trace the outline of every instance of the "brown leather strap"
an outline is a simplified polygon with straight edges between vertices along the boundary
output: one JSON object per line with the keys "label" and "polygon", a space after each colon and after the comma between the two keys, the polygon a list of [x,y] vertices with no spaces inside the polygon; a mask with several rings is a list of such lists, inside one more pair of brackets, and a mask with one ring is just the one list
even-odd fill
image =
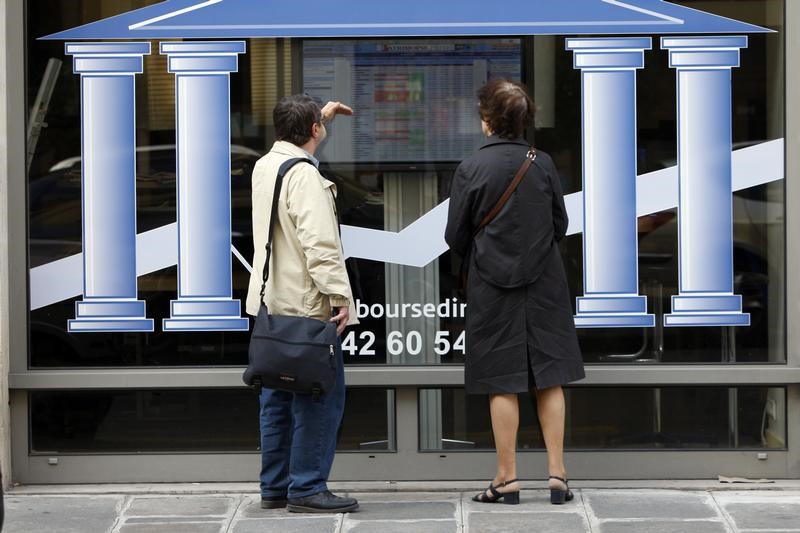
{"label": "brown leather strap", "polygon": [[536,151],[532,146],[527,153],[525,160],[519,168],[512,181],[502,195],[495,206],[490,210],[482,220],[477,228],[474,232],[473,236],[477,236],[478,233],[496,217],[503,208],[526,174],[531,165],[536,158]]}

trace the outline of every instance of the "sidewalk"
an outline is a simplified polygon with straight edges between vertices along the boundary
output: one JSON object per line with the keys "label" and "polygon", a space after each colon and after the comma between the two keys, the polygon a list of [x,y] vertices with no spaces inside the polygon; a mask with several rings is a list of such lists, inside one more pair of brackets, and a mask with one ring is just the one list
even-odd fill
{"label": "sidewalk", "polygon": [[562,506],[551,505],[543,482],[524,482],[520,506],[477,504],[470,500],[481,484],[464,482],[416,483],[330,483],[333,492],[355,496],[362,506],[358,512],[344,515],[299,515],[280,510],[261,510],[256,484],[172,484],[37,486],[14,487],[6,496],[6,533],[268,533],[314,533],[421,532],[442,533],[467,532],[650,533],[695,532],[699,533],[800,531],[800,481],[788,481],[758,485],[722,485],[712,481],[574,482],[575,501]]}

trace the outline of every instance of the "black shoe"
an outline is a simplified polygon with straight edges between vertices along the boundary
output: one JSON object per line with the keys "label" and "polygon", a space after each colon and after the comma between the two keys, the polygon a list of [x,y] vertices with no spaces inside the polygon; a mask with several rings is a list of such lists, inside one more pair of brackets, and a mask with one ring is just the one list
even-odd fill
{"label": "black shoe", "polygon": [[[473,501],[483,503],[496,503],[501,502],[507,504],[516,505],[520,503],[519,496],[519,491],[505,492],[500,492],[496,489],[504,487],[518,481],[516,478],[511,480],[500,483],[496,486],[490,484],[486,490],[476,495],[472,498]],[[486,494],[487,490],[490,494]]]}
{"label": "black shoe", "polygon": [[549,479],[555,479],[563,484],[563,488],[550,488],[551,498],[551,503],[558,505],[563,504],[574,499],[574,496],[568,485],[568,481],[566,479],[556,476],[549,476]]}
{"label": "black shoe", "polygon": [[301,513],[342,513],[354,511],[358,508],[358,503],[356,499],[336,496],[327,490],[322,492],[305,497],[288,499],[287,511]]}
{"label": "black shoe", "polygon": [[285,508],[287,505],[287,499],[285,495],[283,496],[261,496],[261,509],[274,509]]}

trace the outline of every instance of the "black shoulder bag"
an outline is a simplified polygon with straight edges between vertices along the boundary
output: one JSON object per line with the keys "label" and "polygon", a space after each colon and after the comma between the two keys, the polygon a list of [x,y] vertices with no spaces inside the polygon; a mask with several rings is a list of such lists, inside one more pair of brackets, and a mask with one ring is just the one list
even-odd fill
{"label": "black shoulder bag", "polygon": [[275,184],[266,249],[266,255],[261,292],[261,302],[249,345],[249,364],[243,375],[243,382],[259,392],[262,387],[300,393],[309,393],[317,397],[332,390],[335,384],[337,359],[335,353],[335,347],[337,342],[336,323],[324,322],[313,318],[275,315],[270,314],[264,302],[264,297],[269,273],[275,220],[277,216],[279,198],[284,176],[296,164],[303,162],[312,163],[306,158],[294,158],[282,163]]}

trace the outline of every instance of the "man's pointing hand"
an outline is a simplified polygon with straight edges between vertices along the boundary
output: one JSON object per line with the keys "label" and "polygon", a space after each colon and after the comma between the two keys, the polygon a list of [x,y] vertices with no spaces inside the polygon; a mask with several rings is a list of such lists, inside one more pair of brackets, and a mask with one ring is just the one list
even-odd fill
{"label": "man's pointing hand", "polygon": [[333,121],[336,115],[340,114],[349,116],[353,114],[353,109],[346,105],[338,101],[333,102],[327,102],[321,111],[321,120],[323,124],[328,124]]}

